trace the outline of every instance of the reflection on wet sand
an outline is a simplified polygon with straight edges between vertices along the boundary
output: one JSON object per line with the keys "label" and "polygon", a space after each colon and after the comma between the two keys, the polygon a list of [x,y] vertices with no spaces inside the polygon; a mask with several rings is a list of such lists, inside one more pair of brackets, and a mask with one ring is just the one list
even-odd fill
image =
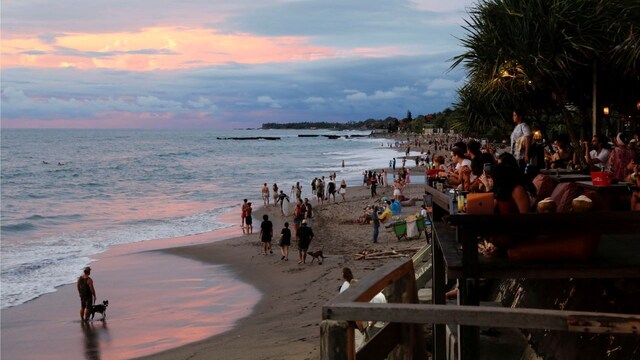
{"label": "reflection on wet sand", "polygon": [[85,359],[90,360],[97,360],[101,359],[100,348],[100,338],[105,339],[109,337],[107,324],[106,320],[101,320],[99,321],[81,321],[82,330],[84,334],[84,347]]}

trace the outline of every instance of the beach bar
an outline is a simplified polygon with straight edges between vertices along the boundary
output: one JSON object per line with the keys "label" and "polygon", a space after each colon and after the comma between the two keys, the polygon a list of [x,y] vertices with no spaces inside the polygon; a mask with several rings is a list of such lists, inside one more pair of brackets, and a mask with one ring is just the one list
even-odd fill
{"label": "beach bar", "polygon": [[[479,286],[481,279],[553,279],[625,279],[640,278],[640,260],[632,250],[640,245],[640,213],[603,211],[588,213],[502,215],[453,215],[436,222],[431,245],[427,245],[410,260],[389,263],[371,273],[323,307],[321,330],[321,356],[322,360],[347,359],[426,359],[427,343],[431,345],[432,359],[484,359],[496,358],[495,347],[483,346],[480,334],[481,327],[554,331],[599,334],[640,334],[640,316],[636,313],[613,313],[535,308],[487,306],[480,301]],[[516,261],[500,258],[486,258],[478,254],[477,237],[506,233],[519,234],[524,228],[540,236],[568,237],[581,236],[597,237],[599,244],[594,255],[584,260]],[[354,331],[358,331],[355,321],[384,321],[387,326],[356,351]],[[418,298],[419,284],[426,284],[425,277],[429,278],[433,296],[432,303],[420,303]],[[448,303],[445,297],[446,281],[456,280],[459,285],[456,303]],[[388,294],[389,304],[372,304],[367,302],[381,290]],[[425,326],[431,326],[431,335],[426,336]]]}

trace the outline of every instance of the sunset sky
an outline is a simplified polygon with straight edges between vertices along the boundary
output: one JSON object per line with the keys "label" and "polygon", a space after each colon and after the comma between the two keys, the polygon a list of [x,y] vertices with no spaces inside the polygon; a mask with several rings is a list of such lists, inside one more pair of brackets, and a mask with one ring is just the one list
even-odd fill
{"label": "sunset sky", "polygon": [[232,128],[258,127],[265,122],[329,121],[342,122],[405,116],[408,110],[417,115],[443,110],[455,100],[455,91],[464,81],[463,69],[448,71],[452,57],[462,52],[459,39],[464,33],[462,27],[472,0],[356,0],[352,1],[262,0],[187,0],[183,1],[107,0],[86,1],[2,0],[1,40],[1,126],[5,128]]}

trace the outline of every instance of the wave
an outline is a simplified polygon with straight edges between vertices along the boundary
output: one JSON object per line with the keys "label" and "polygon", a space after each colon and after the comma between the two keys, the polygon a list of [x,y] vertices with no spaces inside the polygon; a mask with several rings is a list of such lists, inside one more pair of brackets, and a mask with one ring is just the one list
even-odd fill
{"label": "wave", "polygon": [[70,220],[82,218],[81,214],[60,215],[47,216],[43,215],[35,214],[25,219],[28,220],[35,220],[56,219],[72,219]]}
{"label": "wave", "polygon": [[[25,244],[9,244],[3,247],[2,277],[3,287],[1,302],[2,308],[20,305],[43,294],[54,291],[56,287],[73,282],[78,270],[90,263],[89,256],[101,253],[116,245],[201,234],[232,226],[215,220],[221,215],[235,207],[226,207],[213,209],[183,217],[164,219],[149,219],[119,223],[110,228],[57,235]],[[15,225],[2,226],[2,230],[19,228],[24,229],[33,225],[29,222]],[[48,217],[40,215],[31,215],[35,222]]]}
{"label": "wave", "polygon": [[193,153],[188,151],[183,151],[185,152],[179,152],[161,153],[156,155],[156,156],[161,157],[179,157],[195,155]]}
{"label": "wave", "polygon": [[37,226],[29,222],[26,222],[22,223],[7,225],[1,225],[0,228],[2,232],[17,232],[34,230],[38,227]]}

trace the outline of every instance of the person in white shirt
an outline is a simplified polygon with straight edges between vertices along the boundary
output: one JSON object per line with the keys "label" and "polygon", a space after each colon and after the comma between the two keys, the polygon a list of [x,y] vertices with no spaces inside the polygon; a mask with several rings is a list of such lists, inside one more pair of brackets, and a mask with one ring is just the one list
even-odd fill
{"label": "person in white shirt", "polygon": [[[365,330],[366,334],[366,339],[369,340],[384,327],[385,323],[378,321],[369,321],[367,326]],[[374,296],[370,302],[371,303],[387,303],[386,296],[381,292]]]}
{"label": "person in white shirt", "polygon": [[530,127],[524,121],[524,113],[520,110],[513,111],[513,120],[516,125],[511,135],[511,152],[522,167],[523,165],[529,162],[529,149],[531,144],[532,134]]}
{"label": "person in white shirt", "polygon": [[585,157],[588,166],[593,167],[597,167],[603,169],[608,160],[610,155],[610,151],[606,147],[606,137],[599,135],[594,135],[592,138],[591,143],[593,150],[589,151],[589,142],[583,142]]}
{"label": "person in white shirt", "polygon": [[[342,269],[342,278],[344,281],[339,290],[339,294],[345,291],[352,285],[350,284],[354,283],[358,281],[354,278],[353,274],[350,268],[346,267]],[[360,348],[364,344],[365,336],[365,329],[360,321],[356,321],[355,340],[356,350]]]}

